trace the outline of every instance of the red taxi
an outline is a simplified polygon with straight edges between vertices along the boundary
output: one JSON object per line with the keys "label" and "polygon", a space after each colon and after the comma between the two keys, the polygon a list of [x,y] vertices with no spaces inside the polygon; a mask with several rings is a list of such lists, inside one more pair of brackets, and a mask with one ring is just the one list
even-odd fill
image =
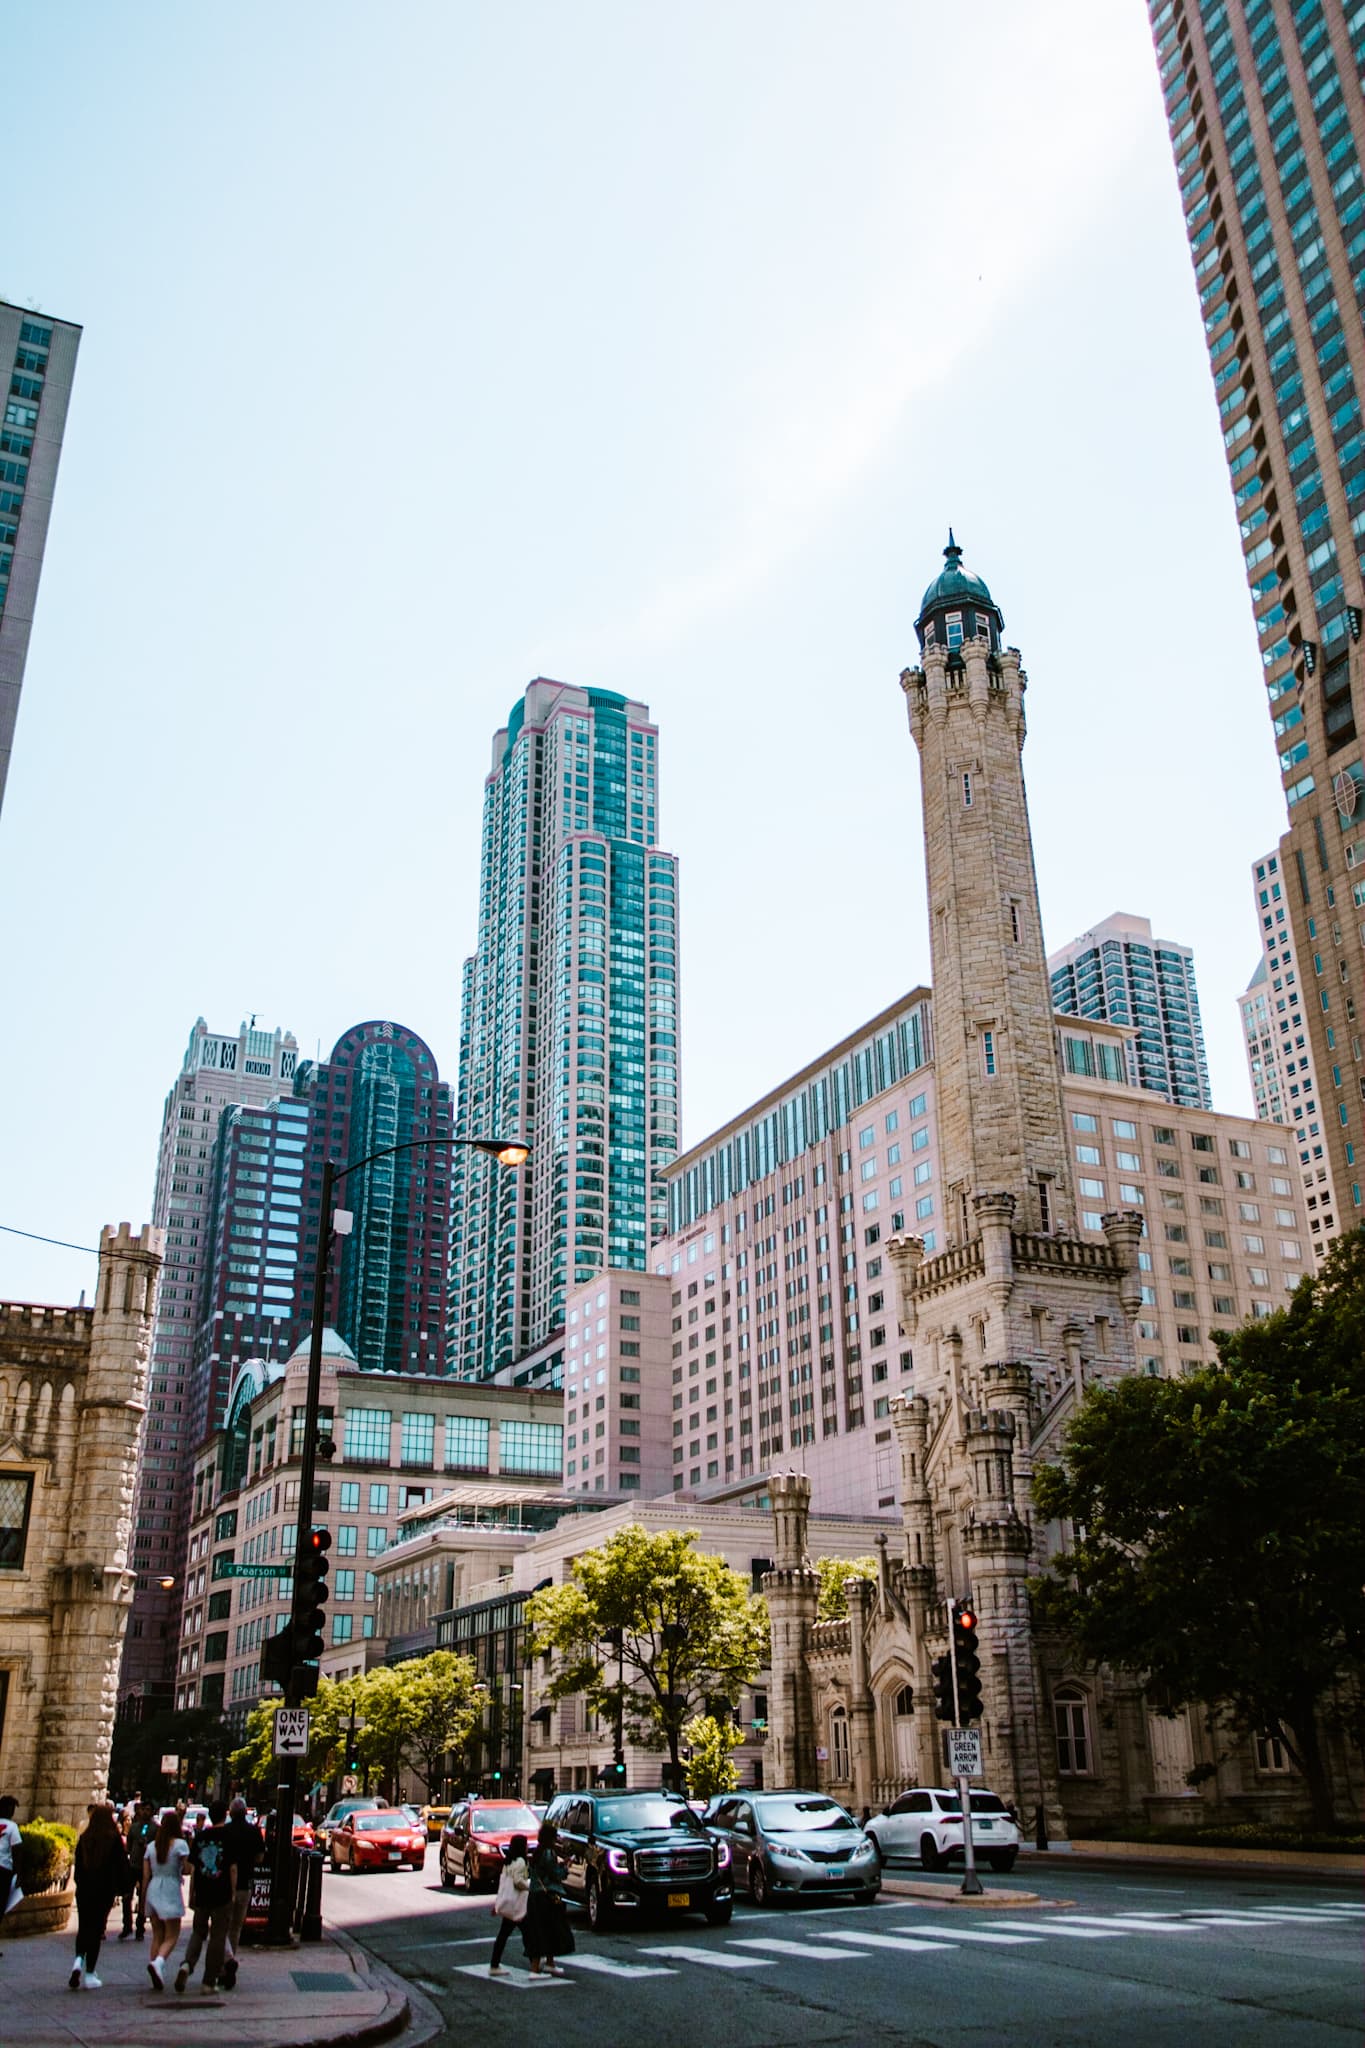
{"label": "red taxi", "polygon": [[426,1842],[424,1829],[414,1826],[402,1812],[381,1809],[377,1811],[358,1811],[345,1817],[329,1834],[329,1852],[332,1871],[347,1869],[353,1872],[398,1868],[405,1865],[420,1871],[425,1862]]}

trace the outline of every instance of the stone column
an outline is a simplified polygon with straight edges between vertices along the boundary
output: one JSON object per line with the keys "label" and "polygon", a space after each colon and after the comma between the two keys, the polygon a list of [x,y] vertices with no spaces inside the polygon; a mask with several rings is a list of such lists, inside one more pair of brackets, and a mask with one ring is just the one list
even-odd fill
{"label": "stone column", "polygon": [[162,1259],[162,1232],[149,1226],[136,1236],[124,1223],[104,1231],[88,1363],[77,1405],[75,1478],[64,1554],[48,1575],[53,1642],[43,1711],[35,1806],[46,1817],[83,1825],[88,1804],[106,1794],[121,1652],[134,1585],[129,1558],[138,1439],[144,1412],[157,1282]]}
{"label": "stone column", "polygon": [[848,1578],[843,1583],[847,1603],[850,1643],[848,1715],[853,1803],[856,1809],[873,1802],[875,1777],[880,1776],[875,1708],[870,1686],[867,1651],[868,1624],[876,1589],[866,1579]]}
{"label": "stone column", "polygon": [[773,1782],[778,1785],[814,1784],[816,1768],[813,1695],[808,1658],[808,1636],[817,1614],[819,1580],[807,1554],[810,1479],[802,1473],[774,1474],[770,1483],[775,1536],[773,1565],[761,1581],[769,1612],[771,1639],[771,1689],[768,1758]]}

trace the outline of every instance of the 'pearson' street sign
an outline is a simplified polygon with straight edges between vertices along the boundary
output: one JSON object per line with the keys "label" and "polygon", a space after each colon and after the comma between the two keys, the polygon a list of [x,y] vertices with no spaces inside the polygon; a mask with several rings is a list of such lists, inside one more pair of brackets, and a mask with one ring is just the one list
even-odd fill
{"label": "'pearson' street sign", "polygon": [[251,1564],[221,1563],[216,1566],[214,1577],[250,1578],[293,1577],[293,1566],[289,1564],[273,1563]]}

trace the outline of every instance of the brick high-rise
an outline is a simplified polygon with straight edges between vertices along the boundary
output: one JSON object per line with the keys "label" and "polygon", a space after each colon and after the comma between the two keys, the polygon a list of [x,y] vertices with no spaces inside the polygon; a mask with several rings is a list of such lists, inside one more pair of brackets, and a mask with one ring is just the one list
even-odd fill
{"label": "brick high-rise", "polygon": [[[1278,852],[1296,954],[1304,975],[1304,1019],[1319,1092],[1298,1153],[1318,1196],[1317,1222],[1325,1238],[1360,1221],[1365,1173],[1365,877],[1365,697],[1361,651],[1365,539],[1365,344],[1361,326],[1365,301],[1365,126],[1359,80],[1365,65],[1365,8],[1312,0],[1149,0],[1149,10],[1246,565],[1289,821]],[[1276,1018],[1277,1036],[1289,1035],[1288,1017]]]}

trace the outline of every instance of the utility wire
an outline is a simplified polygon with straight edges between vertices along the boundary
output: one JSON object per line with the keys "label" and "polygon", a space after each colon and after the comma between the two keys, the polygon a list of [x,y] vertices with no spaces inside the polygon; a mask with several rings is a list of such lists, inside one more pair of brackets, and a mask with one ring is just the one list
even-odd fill
{"label": "utility wire", "polygon": [[35,1241],[88,1253],[93,1256],[99,1256],[99,1249],[69,1242],[18,1229],[17,1227],[0,1224],[1,1231]]}

